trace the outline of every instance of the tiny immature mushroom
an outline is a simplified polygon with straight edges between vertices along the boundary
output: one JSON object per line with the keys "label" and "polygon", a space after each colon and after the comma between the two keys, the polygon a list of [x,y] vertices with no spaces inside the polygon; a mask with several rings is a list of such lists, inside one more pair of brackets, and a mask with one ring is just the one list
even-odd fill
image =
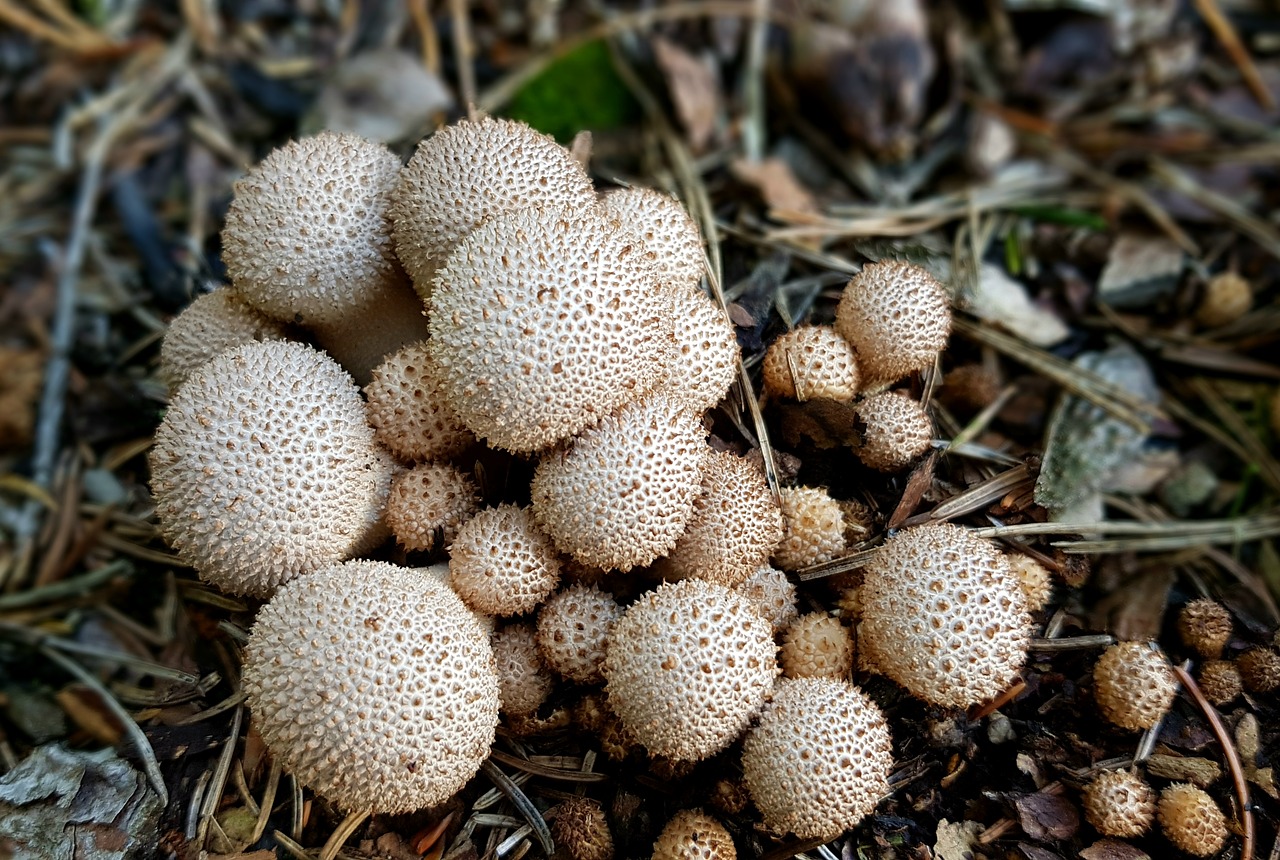
{"label": "tiny immature mushroom", "polygon": [[1125,770],[1102,771],[1085,787],[1082,800],[1086,818],[1092,826],[1105,836],[1124,838],[1137,837],[1147,832],[1155,819],[1157,794],[1141,776]]}
{"label": "tiny immature mushroom", "polygon": [[1223,707],[1238,697],[1243,692],[1244,686],[1241,674],[1235,663],[1229,660],[1206,660],[1200,665],[1197,681],[1201,691],[1208,700],[1216,706]]}
{"label": "tiny immature mushroom", "polygon": [[224,350],[246,342],[287,339],[287,331],[284,325],[250,307],[233,287],[223,286],[198,297],[171,321],[161,344],[159,358],[159,374],[172,392],[195,370]]}
{"label": "tiny immature mushroom", "polygon": [[1223,326],[1236,320],[1248,313],[1253,304],[1253,296],[1249,282],[1237,273],[1228,271],[1220,273],[1209,279],[1205,286],[1201,300],[1196,312],[1196,319],[1201,325],[1209,328]]}
{"label": "tiny immature mushroom", "polygon": [[780,495],[784,526],[783,538],[775,548],[773,554],[773,562],[784,571],[792,571],[831,560],[841,554],[845,548],[845,524],[841,507],[823,488],[805,487],[783,488]]}
{"label": "tiny immature mushroom", "polygon": [[1246,689],[1256,693],[1269,693],[1280,688],[1280,652],[1268,647],[1257,647],[1249,650],[1240,655],[1236,662]]}
{"label": "tiny immature mushroom", "polygon": [[1038,612],[1048,604],[1053,594],[1053,575],[1039,562],[1027,555],[1017,552],[1008,552],[1005,557],[1018,580],[1020,587],[1027,602],[1028,611],[1033,613]]}
{"label": "tiny immature mushroom", "polygon": [[536,637],[539,649],[546,663],[559,674],[571,681],[590,684],[603,681],[602,666],[611,629],[623,611],[611,596],[593,585],[571,584],[546,600],[539,610]]}
{"label": "tiny immature mushroom", "polygon": [[698,290],[705,268],[702,240],[698,228],[681,203],[672,197],[649,188],[621,188],[608,191],[600,198],[600,204],[606,216],[640,237],[646,254],[653,262],[659,284],[676,292],[692,292]]}
{"label": "tiny immature mushroom", "polygon": [[832,326],[802,325],[778,337],[768,348],[761,367],[764,389],[769,395],[802,401],[821,399],[848,402],[856,395],[859,383],[857,360],[852,347]]}
{"label": "tiny immature mushroom", "polygon": [[1170,709],[1178,691],[1177,681],[1165,657],[1145,642],[1121,642],[1108,648],[1097,661],[1093,670],[1094,696],[1104,717],[1119,727],[1132,730],[1144,730],[1154,727]]}
{"label": "tiny immature mushroom", "polygon": [[654,845],[652,860],[736,860],[737,854],[731,835],[717,819],[700,809],[686,809],[676,813],[663,828]]}
{"label": "tiny immature mushroom", "polygon": [[782,571],[765,565],[759,568],[737,587],[738,592],[745,596],[756,609],[772,626],[775,632],[781,631],[798,616],[796,587]]}
{"label": "tiny immature mushroom", "polygon": [[1217,804],[1202,788],[1186,783],[1179,783],[1163,789],[1158,804],[1158,816],[1164,835],[1180,850],[1198,857],[1211,857],[1220,851],[1229,833],[1227,821]]}
{"label": "tiny immature mushroom", "polygon": [[399,473],[393,479],[385,510],[385,521],[400,544],[408,551],[432,551],[452,543],[460,526],[477,512],[480,504],[479,491],[473,479],[453,465],[427,463]]}
{"label": "tiny immature mushroom", "polygon": [[864,427],[861,443],[854,451],[864,465],[882,472],[894,472],[905,468],[929,449],[933,436],[933,422],[919,402],[903,393],[894,391],[872,394],[857,405],[857,417]]}
{"label": "tiny immature mushroom", "polygon": [[556,806],[550,825],[555,843],[563,848],[572,860],[612,860],[614,853],[613,839],[603,810],[599,802],[585,797],[574,796]]}
{"label": "tiny immature mushroom", "polygon": [[450,547],[450,580],[454,589],[473,610],[489,615],[506,616],[530,612],[555,590],[560,578],[560,560],[551,539],[538,528],[529,509],[503,503],[498,507],[480,511],[459,527]]}
{"label": "tiny immature mushroom", "polygon": [[1218,602],[1207,598],[1201,598],[1188,602],[1178,615],[1177,627],[1181,640],[1203,659],[1219,659],[1229,641],[1233,630],[1233,624],[1230,612]]}
{"label": "tiny immature mushroom", "polygon": [[816,612],[801,616],[790,624],[784,632],[778,658],[784,677],[793,678],[804,677],[847,678],[853,669],[855,654],[854,640],[849,629],[838,619],[824,612]]}
{"label": "tiny immature mushroom", "polygon": [[369,420],[378,441],[400,460],[410,464],[451,459],[460,455],[477,442],[475,438],[461,423],[442,395],[424,341],[407,346],[386,358],[372,370],[371,381],[364,387]]}

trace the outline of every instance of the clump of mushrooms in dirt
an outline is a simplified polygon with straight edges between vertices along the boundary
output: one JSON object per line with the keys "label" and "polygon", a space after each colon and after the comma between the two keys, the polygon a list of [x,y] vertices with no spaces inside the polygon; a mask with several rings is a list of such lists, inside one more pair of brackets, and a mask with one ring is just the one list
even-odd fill
{"label": "clump of mushrooms in dirt", "polygon": [[[646,755],[675,775],[730,749],[765,831],[827,841],[855,826],[889,793],[894,743],[881,708],[851,680],[857,672],[882,674],[930,705],[960,710],[996,700],[1013,686],[1026,659],[1033,620],[1053,586],[1042,565],[945,522],[914,526],[892,535],[830,611],[799,611],[792,572],[840,558],[867,528],[857,502],[833,498],[823,487],[771,486],[752,444],[709,437],[709,416],[740,378],[739,343],[724,308],[707,293],[700,232],[677,200],[646,188],[597,192],[581,163],[554,141],[518,123],[484,117],[438,130],[404,167],[381,145],[329,132],[278,149],[239,182],[223,236],[231,281],[175,319],[161,357],[173,394],[151,458],[157,511],[165,538],[204,580],[229,593],[265,599],[244,649],[243,686],[255,725],[273,755],[303,784],[346,812],[404,813],[445,803],[482,769],[500,724],[516,737],[573,724],[611,757]],[[843,291],[832,326],[801,325],[771,344],[760,372],[767,399],[842,403],[859,429],[855,453],[870,469],[900,475],[932,447],[933,425],[923,405],[895,383],[935,363],[952,323],[946,290],[920,267],[887,260],[865,266]],[[1101,774],[1084,796],[1090,822],[1104,835],[1141,834],[1158,815],[1179,848],[1206,856],[1218,847],[1214,801],[1177,786],[1157,797],[1138,774]],[[1096,694],[1104,717],[1127,729],[1151,727],[1169,707],[1177,688],[1165,657],[1139,643],[1125,643],[1100,660]],[[653,856],[734,856],[732,836],[704,809],[680,810],[660,835]],[[574,857],[612,852],[598,804],[580,799],[547,812]],[[1267,652],[1234,686],[1271,684]]]}

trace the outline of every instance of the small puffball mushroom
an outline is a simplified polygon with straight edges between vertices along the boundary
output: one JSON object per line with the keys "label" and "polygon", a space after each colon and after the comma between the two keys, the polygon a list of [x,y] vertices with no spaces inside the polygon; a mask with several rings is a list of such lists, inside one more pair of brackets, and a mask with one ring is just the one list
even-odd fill
{"label": "small puffball mushroom", "polygon": [[294,777],[344,810],[399,814],[441,804],[462,788],[489,755],[498,721],[499,684],[488,634],[457,596],[426,572],[379,562],[359,561],[324,568],[284,584],[258,614],[246,647],[242,682],[255,723],[272,754]]}
{"label": "small puffball mushroom", "polygon": [[450,580],[453,588],[474,611],[497,616],[515,615],[532,610],[556,589],[560,576],[560,560],[551,539],[538,528],[529,509],[507,504],[481,511],[459,527],[450,547]]}
{"label": "small puffball mushroom", "polygon": [[1121,642],[1108,648],[1097,661],[1093,670],[1094,696],[1104,717],[1119,727],[1132,730],[1143,730],[1152,728],[1161,720],[1171,707],[1178,689],[1177,681],[1164,656],[1143,642]]}
{"label": "small puffball mushroom", "polygon": [[745,596],[757,610],[772,626],[775,633],[783,629],[798,617],[796,587],[781,570],[768,566],[762,566],[737,587],[738,592]]}
{"label": "small puffball mushroom", "polygon": [[534,626],[528,621],[509,624],[493,634],[491,642],[496,664],[501,710],[509,716],[521,716],[536,712],[550,694],[555,682],[543,663],[536,643]]}
{"label": "small puffball mushroom", "polygon": [[246,302],[273,319],[302,325],[314,332],[320,344],[362,383],[385,355],[426,335],[420,304],[393,255],[388,208],[400,171],[400,159],[385,146],[350,134],[324,132],[277,148],[236,183],[222,234],[224,260],[230,277]]}
{"label": "small puffball mushroom", "polygon": [[830,497],[825,489],[809,487],[782,488],[780,496],[784,525],[783,538],[774,549],[773,562],[784,571],[792,571],[831,560],[841,554],[845,548],[845,527],[841,505]]}
{"label": "small puffball mushroom", "polygon": [[894,391],[874,394],[861,401],[857,406],[857,417],[864,427],[861,442],[854,452],[864,465],[882,472],[892,472],[902,470],[929,449],[933,436],[933,422],[919,402],[904,393]]}
{"label": "small puffball mushroom", "polygon": [[1006,559],[1017,580],[1027,602],[1028,611],[1033,613],[1038,612],[1049,603],[1053,592],[1053,582],[1052,575],[1042,564],[1031,557],[1017,552],[1006,553]]}
{"label": "small puffball mushroom", "polygon": [[824,612],[816,612],[801,616],[787,627],[777,656],[785,678],[809,677],[846,678],[852,671],[854,665],[855,647],[851,632],[838,619]]}
{"label": "small puffball mushroom", "polygon": [[673,548],[691,518],[700,486],[701,470],[709,452],[699,415],[683,409],[675,399],[661,392],[627,405],[592,429],[582,433],[568,449],[543,455],[530,485],[534,516],[561,551],[588,565],[625,571],[650,563]]}
{"label": "small puffball mushroom", "polygon": [[195,371],[175,394],[156,435],[149,460],[160,528],[169,544],[206,581],[230,593],[263,596],[293,577],[340,561],[354,553],[378,521],[385,499],[391,461],[376,445],[365,419],[363,402],[350,376],[328,356],[304,344],[282,341],[250,342],[225,351]]}
{"label": "small puffball mushroom", "polygon": [[1253,297],[1249,282],[1235,272],[1223,272],[1214,276],[1206,283],[1200,303],[1196,311],[1196,319],[1202,326],[1211,328],[1226,325],[1245,315],[1253,306]]}
{"label": "small puffball mushroom", "polygon": [[1220,851],[1229,833],[1226,818],[1212,798],[1202,788],[1186,783],[1179,783],[1165,788],[1161,793],[1158,803],[1158,816],[1164,836],[1180,850],[1198,857],[1211,857]]}
{"label": "small puffball mushroom", "polygon": [[1178,615],[1177,628],[1182,641],[1204,659],[1215,659],[1219,658],[1230,639],[1233,629],[1232,617],[1228,610],[1218,602],[1206,597],[1188,602]]}
{"label": "small puffball mushroom", "polygon": [[1253,693],[1269,693],[1280,688],[1280,653],[1268,647],[1258,647],[1246,651],[1237,658],[1237,664],[1245,687]]}
{"label": "small puffball mushroom", "polygon": [[728,452],[711,451],[702,470],[701,491],[695,500],[691,519],[666,559],[659,562],[659,572],[670,578],[694,577],[735,587],[767,562],[774,548],[782,540],[783,528],[782,515],[763,475],[754,463]]}
{"label": "small puffball mushroom", "polygon": [[705,260],[700,232],[682,204],[674,198],[651,189],[638,187],[609,190],[601,197],[600,204],[609,219],[634,232],[641,238],[646,255],[653,260],[659,284],[677,291],[697,291],[705,271]]}
{"label": "small puffball mushroom", "polygon": [[580,164],[553,139],[517,121],[484,117],[442,128],[421,142],[399,177],[390,208],[396,252],[422,298],[431,296],[433,276],[453,248],[477,226],[489,219],[521,209],[566,207],[586,210],[597,203],[591,181]]}
{"label": "small puffball mushroom", "polygon": [[609,706],[651,755],[692,762],[705,759],[726,747],[742,732],[763,703],[778,673],[771,627],[738,592],[700,579],[660,584],[657,589],[641,596],[612,627],[603,668]]}
{"label": "small puffball mushroom", "polygon": [[731,835],[718,820],[700,809],[686,809],[676,813],[664,827],[654,844],[652,860],[736,860],[737,854]]}
{"label": "small puffball mushroom", "polygon": [[551,832],[556,845],[564,849],[571,860],[612,860],[614,853],[613,839],[604,812],[599,802],[588,798],[576,796],[564,801],[557,806],[550,823]]}
{"label": "small puffball mushroom", "polygon": [[1030,623],[1024,596],[1002,553],[991,542],[975,537],[959,526],[940,522],[905,529],[887,540],[864,569],[864,583],[860,591],[862,610],[857,646],[865,662],[924,700],[942,706],[965,707],[991,700],[1010,686],[1026,660]]}
{"label": "small puffball mushroom", "polygon": [[1234,662],[1227,660],[1207,660],[1200,665],[1197,683],[1205,697],[1216,706],[1222,707],[1228,704],[1240,695],[1244,688],[1241,673]]}
{"label": "small puffball mushroom", "polygon": [[459,456],[477,441],[461,423],[441,392],[424,341],[406,347],[389,356],[373,369],[371,381],[365,387],[369,422],[374,429],[376,440],[406,464],[446,460]]}
{"label": "small puffball mushroom", "polygon": [[552,669],[570,681],[589,684],[603,681],[602,666],[606,651],[606,642],[614,624],[622,614],[622,609],[611,596],[593,585],[571,584],[546,600],[540,609],[537,622],[537,643],[544,660]]}
{"label": "small puffball mushroom", "polygon": [[831,325],[802,325],[778,337],[769,347],[761,366],[764,389],[771,396],[800,400],[822,399],[844,402],[851,401],[858,391],[859,379],[857,360],[852,347]]}
{"label": "small puffball mushroom", "polygon": [[161,344],[159,355],[159,375],[172,393],[192,372],[222,351],[246,342],[287,339],[287,327],[248,306],[233,287],[223,286],[198,297],[171,321]]}
{"label": "small puffball mushroom", "polygon": [[674,295],[675,351],[666,380],[660,387],[681,401],[689,411],[701,413],[713,408],[725,397],[737,375],[740,352],[735,329],[717,303],[701,291],[679,292]]}
{"label": "small puffball mushroom", "polygon": [[384,515],[387,524],[401,546],[410,551],[433,551],[439,547],[449,545],[456,537],[458,528],[478,511],[480,503],[479,491],[473,479],[453,465],[427,463],[397,474],[392,481]]}
{"label": "small puffball mushroom", "polygon": [[1127,838],[1140,836],[1149,830],[1156,813],[1156,793],[1140,775],[1123,770],[1101,772],[1085,787],[1082,798],[1085,815],[1090,824],[1104,836]]}
{"label": "small puffball mushroom", "polygon": [[848,282],[837,308],[835,327],[855,350],[864,389],[886,386],[911,373],[929,367],[947,343],[951,326],[951,311],[946,289],[921,267],[898,261],[883,261],[867,265]]}
{"label": "small puffball mushroom", "polygon": [[776,685],[771,701],[764,707],[756,727],[749,732],[743,746],[742,761],[744,780],[767,828],[778,833],[792,832],[801,839],[832,840],[870,814],[889,791],[888,777],[893,765],[891,742],[888,726],[876,703],[848,681],[822,678],[781,679]]}
{"label": "small puffball mushroom", "polygon": [[462,423],[492,446],[520,454],[542,450],[592,427],[603,417],[652,390],[665,378],[675,350],[671,297],[654,289],[653,272],[631,233],[615,228],[595,208],[584,211],[528,209],[494,217],[460,241],[438,273],[429,305],[431,338],[428,347],[441,389]]}

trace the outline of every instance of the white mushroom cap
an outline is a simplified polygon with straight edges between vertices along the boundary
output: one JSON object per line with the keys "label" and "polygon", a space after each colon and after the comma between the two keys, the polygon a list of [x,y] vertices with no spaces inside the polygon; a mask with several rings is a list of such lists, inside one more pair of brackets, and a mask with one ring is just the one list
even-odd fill
{"label": "white mushroom cap", "polygon": [[230,593],[264,596],[292,577],[338,562],[352,553],[377,521],[385,500],[390,458],[378,449],[364,417],[364,404],[350,376],[329,357],[305,344],[272,341],[247,343],[224,352],[196,370],[172,398],[150,456],[153,491],[162,533],[180,557],[192,564],[203,579]]}
{"label": "white mushroom cap", "polygon": [[473,610],[502,617],[531,611],[554,591],[560,579],[560,560],[551,539],[538,528],[529,509],[507,504],[481,511],[459,527],[450,547],[450,577],[453,588]]}
{"label": "white mushroom cap", "polygon": [[661,387],[681,400],[690,411],[701,413],[711,409],[723,400],[737,375],[740,351],[734,327],[714,300],[700,291],[680,291],[675,294],[673,315],[675,339],[675,353],[669,368],[669,375]]}
{"label": "white mushroom cap", "polygon": [[610,190],[601,197],[601,204],[606,216],[633,231],[641,238],[646,252],[654,261],[660,284],[677,291],[696,291],[705,272],[705,260],[700,232],[682,204],[674,198],[651,189],[636,187]]}
{"label": "white mushroom cap", "polygon": [[835,327],[854,349],[865,389],[887,385],[913,372],[931,365],[948,340],[951,326],[951,310],[946,290],[929,273],[917,266],[900,261],[885,261],[865,266],[846,286],[837,309]]}
{"label": "white mushroom cap", "polygon": [[1105,651],[1094,666],[1094,695],[1105,718],[1117,726],[1133,730],[1153,728],[1169,710],[1179,687],[1166,657],[1143,642],[1120,642]]}
{"label": "white mushroom cap", "polygon": [[255,722],[272,754],[299,780],[346,811],[366,810],[397,815],[448,801],[476,772],[490,752],[498,719],[498,680],[488,634],[457,596],[428,573],[379,562],[352,562],[319,570],[285,584],[259,613],[246,647],[242,684]]}
{"label": "white mushroom cap", "polygon": [[778,672],[772,629],[746,599],[731,589],[697,579],[664,584],[640,597],[615,624],[609,637],[604,668],[609,706],[652,755],[693,762],[707,758],[729,745],[746,727],[763,702]]}
{"label": "white mushroom cap", "polygon": [[816,612],[801,616],[790,624],[784,633],[778,657],[784,676],[790,678],[806,677],[847,678],[854,667],[855,647],[851,632],[839,619],[824,612]]}
{"label": "white mushroom cap", "polygon": [[424,341],[408,346],[389,356],[372,371],[372,379],[365,387],[369,421],[379,442],[404,462],[413,463],[451,459],[460,455],[477,442],[474,436],[463,426],[441,392]]}
{"label": "white mushroom cap", "polygon": [[614,624],[622,614],[622,609],[611,596],[593,585],[571,584],[546,600],[539,611],[536,630],[538,647],[547,665],[569,680],[580,683],[600,683],[603,679],[602,668],[609,634]]}
{"label": "white mushroom cap", "polygon": [[542,660],[536,642],[533,624],[526,621],[507,625],[492,635],[491,642],[496,664],[501,710],[509,716],[521,716],[536,712],[550,694],[555,681]]}
{"label": "white mushroom cap", "polygon": [[194,370],[225,350],[243,343],[258,341],[288,339],[285,326],[250,307],[233,287],[222,286],[197,298],[171,321],[161,344],[159,358],[159,374],[171,391],[175,390]]}
{"label": "white mushroom cap", "polygon": [[772,626],[775,633],[783,629],[798,616],[796,588],[784,572],[768,566],[761,566],[737,588]]}
{"label": "white mushroom cap", "polygon": [[1149,830],[1156,813],[1156,793],[1140,775],[1122,770],[1100,772],[1084,789],[1082,803],[1087,820],[1101,833],[1106,836],[1128,838],[1140,836]]}
{"label": "white mushroom cap", "polygon": [[764,388],[770,395],[800,400],[821,399],[848,402],[856,395],[859,383],[859,371],[853,348],[830,325],[802,325],[778,337],[769,347],[761,366]]}

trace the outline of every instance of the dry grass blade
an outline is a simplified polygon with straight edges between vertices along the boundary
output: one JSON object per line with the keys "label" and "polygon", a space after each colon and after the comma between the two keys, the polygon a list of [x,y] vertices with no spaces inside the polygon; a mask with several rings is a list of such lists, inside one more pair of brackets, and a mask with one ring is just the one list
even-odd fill
{"label": "dry grass blade", "polygon": [[1245,421],[1238,411],[1233,408],[1211,380],[1197,377],[1186,382],[1189,386],[1227,430],[1243,451],[1248,453],[1245,462],[1255,465],[1264,481],[1274,490],[1280,492],[1280,466],[1269,448],[1258,435]]}
{"label": "dry grass blade", "polygon": [[338,826],[329,837],[319,855],[317,860],[334,860],[338,855],[342,847],[355,831],[371,814],[369,810],[350,813]]}
{"label": "dry grass blade", "polygon": [[67,579],[39,588],[16,592],[11,594],[0,595],[0,612],[30,607],[87,594],[118,577],[131,577],[135,571],[133,564],[126,559],[118,559],[100,568],[79,576]]}
{"label": "dry grass blade", "polygon": [[584,771],[579,769],[566,769],[547,765],[516,756],[494,749],[490,754],[493,760],[535,776],[564,781],[585,783],[606,781],[609,777],[604,773]]}
{"label": "dry grass blade", "polygon": [[1240,39],[1230,19],[1223,13],[1216,0],[1195,0],[1194,5],[1240,71],[1241,75],[1254,97],[1262,107],[1268,110],[1275,110],[1275,100],[1247,49]]}
{"label": "dry grass blade", "polygon": [[238,707],[234,712],[223,747],[201,805],[195,844],[204,848],[211,824],[223,797],[238,743],[244,716],[244,707]]}
{"label": "dry grass blade", "polygon": [[969,530],[977,537],[992,538],[1038,535],[1091,534],[1095,533],[1143,537],[1185,537],[1191,547],[1199,543],[1229,543],[1265,537],[1280,533],[1280,513],[1264,514],[1225,520],[1182,520],[1157,522],[1103,521],[1088,523],[1031,523],[977,528]]}
{"label": "dry grass blade", "polygon": [[554,850],[554,843],[548,826],[541,813],[519,786],[490,760],[486,760],[481,766],[482,771],[493,781],[496,787],[514,804],[533,831],[547,856],[551,856]]}
{"label": "dry grass blade", "polygon": [[970,488],[940,504],[930,511],[911,518],[904,524],[909,526],[932,521],[944,521],[979,510],[997,502],[1015,489],[1035,478],[1032,471],[1026,464],[1014,467]]}
{"label": "dry grass blade", "polygon": [[825,562],[804,568],[795,573],[796,578],[801,582],[805,582],[819,579],[855,570],[865,566],[878,553],[878,548],[872,548],[863,550]]}
{"label": "dry grass blade", "polygon": [[1228,197],[1204,186],[1188,173],[1162,158],[1152,158],[1151,163],[1152,174],[1167,187],[1184,195],[1232,223],[1240,232],[1250,237],[1273,256],[1280,259],[1280,234],[1265,221],[1249,212],[1247,208]]}

